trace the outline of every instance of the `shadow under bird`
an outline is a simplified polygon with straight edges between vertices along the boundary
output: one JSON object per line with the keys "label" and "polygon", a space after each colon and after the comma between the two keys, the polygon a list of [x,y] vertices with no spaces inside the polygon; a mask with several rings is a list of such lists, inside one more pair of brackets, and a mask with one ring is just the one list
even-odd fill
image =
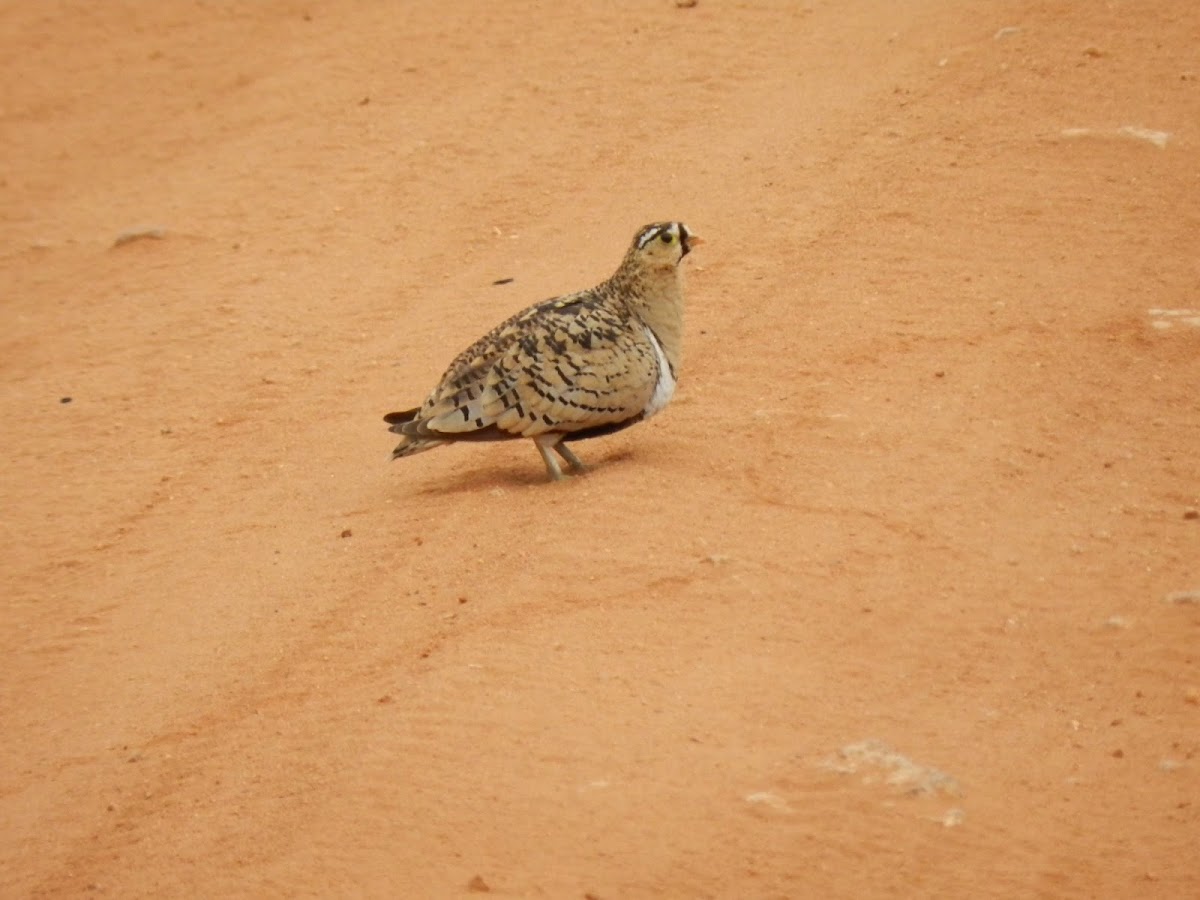
{"label": "shadow under bird", "polygon": [[404,436],[393,452],[393,458],[408,456],[452,442],[532,438],[553,480],[564,478],[556,453],[576,474],[587,470],[567,443],[610,434],[651,417],[665,407],[673,395],[680,362],[683,304],[682,261],[701,241],[682,222],[660,222],[640,229],[613,276],[594,288],[540,302],[510,317],[457,356],[421,407],[387,414],[390,431]]}

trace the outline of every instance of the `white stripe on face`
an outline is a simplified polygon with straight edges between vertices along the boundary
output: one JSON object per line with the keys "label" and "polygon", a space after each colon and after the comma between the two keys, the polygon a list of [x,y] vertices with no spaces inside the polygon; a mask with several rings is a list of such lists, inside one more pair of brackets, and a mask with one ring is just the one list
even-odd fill
{"label": "white stripe on face", "polygon": [[669,223],[653,226],[647,229],[645,233],[640,236],[637,242],[637,249],[642,250],[652,240],[656,238],[664,232],[670,231],[673,232],[676,227],[675,223]]}

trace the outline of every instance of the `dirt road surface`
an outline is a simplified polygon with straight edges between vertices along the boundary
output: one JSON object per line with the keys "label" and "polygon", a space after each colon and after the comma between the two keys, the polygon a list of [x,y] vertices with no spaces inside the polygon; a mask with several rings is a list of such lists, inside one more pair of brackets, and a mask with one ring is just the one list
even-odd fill
{"label": "dirt road surface", "polygon": [[[0,364],[6,460],[0,493],[3,679],[0,683],[0,895],[7,897],[316,897],[779,898],[1200,896],[1200,4],[1180,0],[735,2],[242,2],[11,2],[0,5]],[[684,360],[676,402],[651,423],[579,447],[593,473],[550,485],[531,443],[451,448],[392,463],[382,413],[419,402],[457,350],[518,307],[607,278],[640,225],[678,217],[709,241],[691,257]]]}

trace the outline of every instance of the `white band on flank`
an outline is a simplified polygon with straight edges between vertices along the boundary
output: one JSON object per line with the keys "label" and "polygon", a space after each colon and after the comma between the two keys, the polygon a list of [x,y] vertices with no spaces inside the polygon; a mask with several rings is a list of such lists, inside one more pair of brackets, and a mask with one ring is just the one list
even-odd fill
{"label": "white band on flank", "polygon": [[673,374],[668,360],[655,334],[649,327],[645,327],[645,332],[655,351],[659,369],[659,375],[652,396],[643,411],[644,418],[648,418],[660,411],[668,404],[672,397],[676,386],[676,380]]}

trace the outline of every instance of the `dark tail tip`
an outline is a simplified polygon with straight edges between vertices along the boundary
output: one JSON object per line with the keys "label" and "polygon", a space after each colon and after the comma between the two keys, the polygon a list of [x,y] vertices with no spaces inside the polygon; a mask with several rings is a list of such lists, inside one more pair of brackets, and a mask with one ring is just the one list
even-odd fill
{"label": "dark tail tip", "polygon": [[383,420],[388,423],[394,425],[400,425],[408,423],[414,419],[419,411],[419,407],[408,410],[389,413],[384,416]]}

